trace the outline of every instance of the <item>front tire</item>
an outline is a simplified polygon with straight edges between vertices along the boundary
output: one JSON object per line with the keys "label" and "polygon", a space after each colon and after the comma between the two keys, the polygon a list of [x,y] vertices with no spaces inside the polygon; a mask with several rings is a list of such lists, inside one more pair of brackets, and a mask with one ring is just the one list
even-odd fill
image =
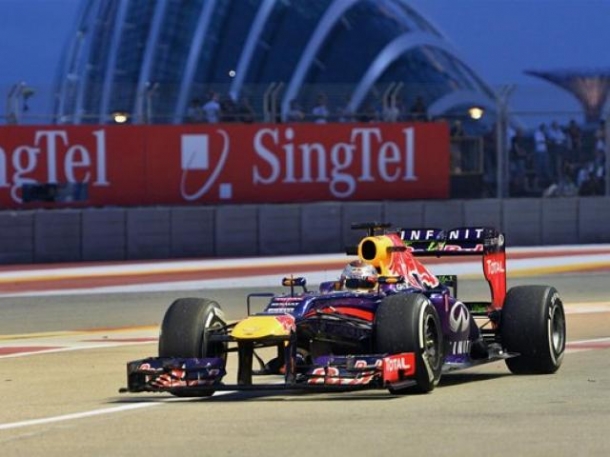
{"label": "front tire", "polygon": [[418,393],[426,393],[432,391],[440,380],[443,361],[442,349],[443,345],[443,338],[440,321],[436,310],[425,295],[417,294],[398,294],[384,298],[378,308],[375,319],[375,350],[379,353],[395,354],[403,352],[414,352],[416,361],[415,386],[406,388],[389,388],[390,392],[395,394]]}
{"label": "front tire", "polygon": [[[209,335],[212,331],[220,329],[226,325],[222,311],[217,303],[211,300],[196,298],[181,298],[173,302],[166,312],[161,327],[159,342],[159,357],[192,358],[219,357],[226,357],[226,343],[209,342]],[[214,390],[205,388],[186,392],[182,391],[169,391],[174,395],[184,397],[200,397],[213,395]]]}
{"label": "front tire", "polygon": [[503,345],[507,351],[520,353],[517,357],[506,359],[506,364],[511,372],[517,374],[552,374],[558,370],[562,362],[565,349],[566,337],[566,322],[563,304],[556,289],[548,286],[519,286],[510,289],[506,296],[501,316],[500,333]]}

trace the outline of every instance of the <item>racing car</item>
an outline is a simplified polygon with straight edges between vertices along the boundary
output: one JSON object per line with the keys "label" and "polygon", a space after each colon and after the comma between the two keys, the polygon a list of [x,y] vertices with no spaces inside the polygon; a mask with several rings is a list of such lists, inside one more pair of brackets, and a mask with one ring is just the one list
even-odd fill
{"label": "racing car", "polygon": [[[168,307],[161,324],[157,356],[127,362],[127,387],[120,392],[164,392],[183,397],[205,397],[222,390],[287,389],[322,389],[326,390],[387,389],[393,394],[426,393],[435,389],[444,373],[500,360],[515,374],[550,374],[556,372],[562,363],[566,340],[566,321],[562,301],[555,287],[540,285],[516,286],[507,291],[505,237],[498,230],[488,227],[461,227],[448,230],[393,228],[387,223],[370,222],[353,224],[351,228],[366,231],[358,245],[346,248],[347,255],[354,256],[337,280],[323,282],[310,291],[304,277],[284,277],[281,283],[287,288],[281,293],[254,293],[247,296],[246,305],[247,316],[236,322],[227,322],[219,303],[208,298],[179,298]],[[459,299],[457,275],[434,275],[420,257],[477,256],[481,258],[483,275],[489,286],[489,301],[468,301]],[[237,355],[237,374],[225,382],[229,354]],[[266,304],[261,312],[252,312],[253,302],[262,299]],[[258,375],[275,375],[272,383]],[[268,353],[266,361],[261,354]]]}

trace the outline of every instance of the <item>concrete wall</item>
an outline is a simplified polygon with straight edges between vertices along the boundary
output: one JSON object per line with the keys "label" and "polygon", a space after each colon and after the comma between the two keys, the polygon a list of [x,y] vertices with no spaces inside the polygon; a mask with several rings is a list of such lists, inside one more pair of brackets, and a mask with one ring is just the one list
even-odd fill
{"label": "concrete wall", "polygon": [[127,255],[127,239],[126,235],[127,231],[126,220],[127,210],[122,208],[110,208],[106,209],[87,209],[82,211],[82,260],[88,261],[119,260],[125,259]]}
{"label": "concrete wall", "polygon": [[33,263],[35,258],[34,251],[34,212],[23,212],[5,211],[0,213],[0,264],[14,264]]}
{"label": "concrete wall", "polygon": [[148,208],[136,208],[127,210],[126,217],[126,258],[130,260],[137,259],[166,259],[171,257],[171,227],[170,208],[146,207]]}
{"label": "concrete wall", "polygon": [[212,207],[177,207],[170,210],[170,255],[174,258],[182,258],[211,257],[215,255],[215,209]]}
{"label": "concrete wall", "polygon": [[351,223],[376,221],[392,223],[394,227],[430,228],[452,228],[462,226],[494,226],[505,232],[508,246],[523,246],[591,243],[610,243],[610,198],[604,197],[584,198],[448,200],[444,201],[367,202],[326,202],[310,204],[121,208],[12,211],[0,211],[0,264],[150,259],[265,256],[342,252],[346,246],[355,245],[363,233],[350,230]]}

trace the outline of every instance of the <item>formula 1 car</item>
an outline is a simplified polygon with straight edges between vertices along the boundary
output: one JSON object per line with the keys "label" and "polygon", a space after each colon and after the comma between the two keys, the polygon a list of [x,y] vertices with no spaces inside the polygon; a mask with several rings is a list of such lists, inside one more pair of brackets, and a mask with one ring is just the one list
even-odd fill
{"label": "formula 1 car", "polygon": [[[357,260],[348,264],[352,274],[344,274],[336,281],[323,282],[315,291],[308,291],[304,277],[286,277],[282,283],[289,289],[283,294],[250,294],[247,299],[247,317],[235,323],[227,322],[217,302],[203,298],[181,298],[172,303],[166,312],[161,326],[158,356],[129,362],[127,366],[127,387],[120,392],[166,392],[183,397],[209,396],[220,390],[286,389],[349,389],[383,388],[395,394],[425,393],[435,389],[443,373],[503,359],[514,374],[548,374],[556,372],[562,363],[566,339],[566,322],[562,301],[556,289],[548,286],[519,286],[506,290],[505,237],[495,229],[483,227],[463,227],[445,231],[438,229],[390,229],[390,224],[372,222],[352,225],[355,229],[365,229],[366,235],[358,245],[347,249],[348,255],[357,255]],[[417,258],[421,256],[465,256],[481,256],[483,274],[490,287],[491,299],[485,302],[462,301],[457,296],[458,282],[456,275],[436,276]],[[225,383],[227,355],[238,354],[236,382]],[[267,303],[263,312],[251,313],[252,301],[262,299]],[[276,383],[253,381],[256,375],[275,374]],[[272,357],[265,363],[259,354],[263,348],[271,348]],[[254,370],[255,361],[259,361],[260,369]]]}

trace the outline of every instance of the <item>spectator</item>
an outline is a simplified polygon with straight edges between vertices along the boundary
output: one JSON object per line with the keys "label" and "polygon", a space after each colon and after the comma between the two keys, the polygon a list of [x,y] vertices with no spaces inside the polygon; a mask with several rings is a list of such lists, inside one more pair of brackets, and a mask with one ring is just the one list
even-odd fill
{"label": "spectator", "polygon": [[546,124],[542,123],[536,130],[534,134],[535,149],[534,156],[534,165],[536,177],[536,187],[539,189],[543,188],[549,185],[549,180],[550,176],[549,171],[548,143],[547,130]]}
{"label": "spectator", "polygon": [[588,163],[580,169],[577,177],[578,193],[579,196],[589,196],[596,195],[597,191],[597,187],[593,172],[594,167],[592,163]]}
{"label": "spectator", "polygon": [[605,120],[601,120],[597,129],[595,133],[595,153],[600,152],[605,153],[606,145],[606,140],[605,136],[606,131]]}
{"label": "spectator", "polygon": [[189,105],[187,112],[187,122],[192,123],[199,123],[203,122],[203,112],[201,104],[201,100],[198,98],[194,98]]}
{"label": "spectator", "polygon": [[522,129],[517,129],[512,137],[509,151],[510,157],[511,182],[510,185],[511,187],[510,196],[524,196],[530,194],[532,190],[527,174],[528,162],[528,153],[524,145],[524,137]]}
{"label": "spectator", "polygon": [[238,117],[240,122],[247,123],[254,123],[256,116],[255,111],[250,102],[250,99],[244,95],[241,100],[240,104],[238,108]]}
{"label": "spectator", "polygon": [[450,137],[451,139],[450,144],[451,146],[450,151],[451,169],[452,173],[460,173],[463,171],[469,171],[467,170],[463,170],[462,151],[462,145],[465,134],[461,120],[455,120],[452,125],[450,131]]}
{"label": "spectator", "polygon": [[594,160],[587,163],[579,170],[577,177],[577,183],[580,196],[603,195],[605,194],[605,153],[598,151]]}
{"label": "spectator", "polygon": [[209,123],[217,123],[220,121],[221,111],[221,107],[219,101],[219,95],[213,91],[210,96],[208,101],[203,105],[202,110],[205,116],[205,120]]}
{"label": "spectator", "polygon": [[365,123],[375,122],[379,120],[378,112],[375,106],[374,102],[369,101],[365,107],[364,110],[359,113],[358,117],[358,121]]}
{"label": "spectator", "polygon": [[454,121],[450,130],[450,134],[452,138],[463,138],[466,136],[465,133],[462,122],[459,119]]}
{"label": "spectator", "polygon": [[401,107],[400,101],[396,100],[396,101],[390,103],[385,107],[383,115],[383,120],[386,122],[396,122],[400,120],[402,112]]}
{"label": "spectator", "polygon": [[566,147],[567,139],[565,134],[556,121],[553,121],[548,131],[549,158],[550,166],[550,173],[553,180],[558,181],[562,179],[563,164],[566,157]]}
{"label": "spectator", "polygon": [[337,109],[337,118],[338,122],[353,122],[357,120],[353,111],[349,106],[350,98],[346,97],[345,104]]}
{"label": "spectator", "polygon": [[318,95],[316,104],[312,110],[312,114],[314,122],[320,124],[327,123],[330,115],[329,110],[327,106],[327,99],[326,95],[322,93]]}
{"label": "spectator", "polygon": [[581,155],[582,145],[582,132],[580,128],[574,119],[573,119],[568,123],[567,134],[568,160],[573,163],[580,162],[582,159]]}
{"label": "spectator", "polygon": [[606,157],[605,154],[605,150],[599,150],[595,152],[594,167],[594,177],[596,181],[597,185],[597,195],[605,195],[605,187],[606,165],[605,161]]}
{"label": "spectator", "polygon": [[286,122],[300,122],[304,120],[305,116],[299,105],[297,100],[294,99],[290,101],[288,111],[286,115]]}
{"label": "spectator", "polygon": [[410,109],[410,116],[413,121],[427,121],[428,119],[427,108],[424,102],[423,97],[417,96],[413,104]]}
{"label": "spectator", "polygon": [[238,119],[238,106],[230,95],[226,95],[228,96],[223,97],[220,103],[220,110],[221,114],[220,119],[224,122],[236,122]]}

